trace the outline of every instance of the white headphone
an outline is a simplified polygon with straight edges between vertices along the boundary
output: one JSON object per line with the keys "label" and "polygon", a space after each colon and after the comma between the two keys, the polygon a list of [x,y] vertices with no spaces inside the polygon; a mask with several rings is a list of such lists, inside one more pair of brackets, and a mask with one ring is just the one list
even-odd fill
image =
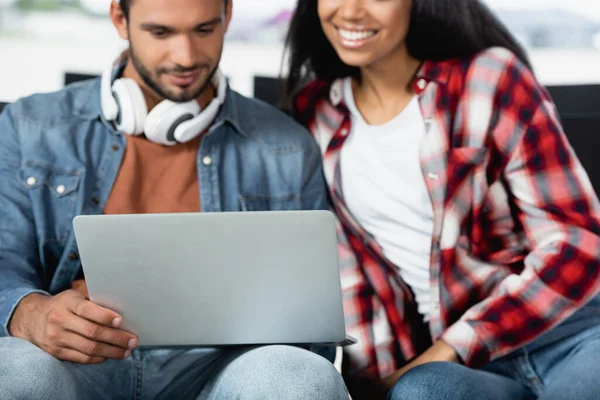
{"label": "white headphone", "polygon": [[133,79],[125,78],[120,78],[112,82],[113,65],[102,74],[101,89],[101,102],[102,112],[106,120],[113,122],[117,130],[127,135],[140,135],[144,133],[149,140],[156,143],[169,146],[190,141],[203,132],[214,120],[225,98],[227,82],[221,71],[217,69],[213,77],[212,83],[217,87],[217,95],[203,111],[195,100],[180,103],[164,100],[156,106],[148,113],[145,99],[141,89]]}

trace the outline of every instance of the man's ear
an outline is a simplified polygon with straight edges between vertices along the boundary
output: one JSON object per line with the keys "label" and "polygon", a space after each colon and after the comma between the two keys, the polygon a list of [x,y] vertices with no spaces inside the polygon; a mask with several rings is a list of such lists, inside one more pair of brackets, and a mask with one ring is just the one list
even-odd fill
{"label": "man's ear", "polygon": [[117,1],[113,0],[110,5],[109,15],[111,20],[117,31],[120,37],[125,40],[129,40],[128,35],[128,22],[120,6]]}

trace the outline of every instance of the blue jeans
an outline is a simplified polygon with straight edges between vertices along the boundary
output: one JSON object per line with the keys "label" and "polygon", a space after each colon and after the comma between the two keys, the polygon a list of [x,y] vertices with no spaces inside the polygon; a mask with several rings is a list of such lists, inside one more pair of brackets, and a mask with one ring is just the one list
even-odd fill
{"label": "blue jeans", "polygon": [[58,360],[27,341],[14,338],[0,338],[0,399],[14,400],[25,399],[69,400],[122,399],[272,399],[349,399],[343,380],[330,361],[312,352],[295,347],[281,346],[270,346],[221,350],[210,349],[178,350],[167,349],[135,350],[129,358],[121,361],[110,360],[98,365],[85,366]]}
{"label": "blue jeans", "polygon": [[430,363],[419,366],[406,373],[398,382],[388,396],[388,400],[480,400],[528,400],[532,399],[549,400],[600,400],[600,324],[593,325],[577,331],[572,335],[566,335],[569,327],[574,327],[583,321],[569,321],[567,324],[551,332],[539,340],[507,356],[490,363],[479,370],[470,369],[462,365],[451,363]]}

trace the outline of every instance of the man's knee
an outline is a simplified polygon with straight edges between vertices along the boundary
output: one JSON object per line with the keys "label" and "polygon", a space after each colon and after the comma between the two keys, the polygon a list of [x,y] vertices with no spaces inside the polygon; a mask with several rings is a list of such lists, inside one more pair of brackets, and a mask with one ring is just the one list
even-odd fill
{"label": "man's knee", "polygon": [[25,340],[14,338],[0,338],[0,399],[32,399],[36,398],[53,399],[66,399],[75,398],[74,387],[65,369],[57,359]]}
{"label": "man's knee", "polygon": [[343,380],[331,362],[320,356],[306,350],[288,346],[267,346],[251,350],[243,354],[228,365],[221,376],[222,380],[219,384],[221,390],[227,391],[230,398],[252,399],[275,398],[298,399],[343,399],[347,400],[348,396]]}

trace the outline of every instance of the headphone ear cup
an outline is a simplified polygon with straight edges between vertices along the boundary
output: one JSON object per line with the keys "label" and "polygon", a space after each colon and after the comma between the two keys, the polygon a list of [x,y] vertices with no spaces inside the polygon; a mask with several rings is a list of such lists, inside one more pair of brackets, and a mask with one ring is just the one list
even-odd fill
{"label": "headphone ear cup", "polygon": [[200,113],[191,120],[183,122],[177,126],[174,133],[175,139],[179,142],[186,142],[191,140],[207,129],[212,124],[225,100],[227,89],[227,82],[225,77],[220,70],[217,70],[213,78],[212,82],[217,88],[217,95]]}
{"label": "headphone ear cup", "polygon": [[178,142],[175,137],[175,129],[182,123],[192,119],[200,113],[200,107],[196,101],[191,101],[182,103],[178,103],[167,100],[164,100],[152,109],[146,118],[144,125],[144,131],[147,138],[153,142],[165,145],[174,145]]}
{"label": "headphone ear cup", "polygon": [[127,78],[122,78],[115,81],[112,86],[112,94],[118,104],[119,112],[115,122],[116,127],[120,132],[131,135],[139,135],[143,133],[144,127],[144,122],[148,113],[145,99],[142,91],[134,80]]}

